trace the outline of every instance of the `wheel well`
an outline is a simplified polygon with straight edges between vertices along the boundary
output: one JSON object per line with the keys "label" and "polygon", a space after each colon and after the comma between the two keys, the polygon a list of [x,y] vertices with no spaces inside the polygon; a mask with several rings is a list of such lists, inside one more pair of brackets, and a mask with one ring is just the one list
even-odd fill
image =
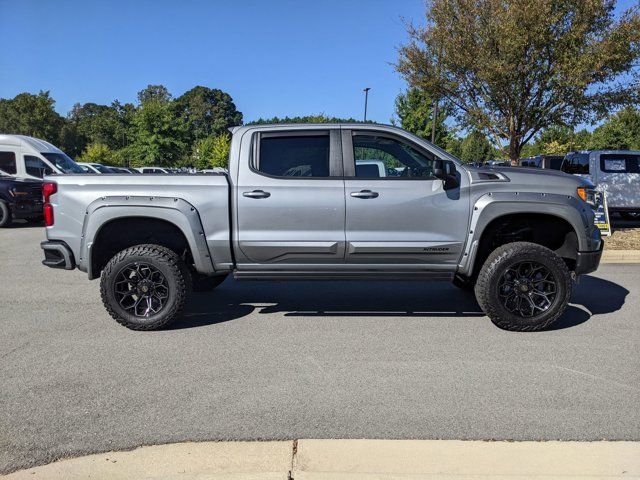
{"label": "wheel well", "polygon": [[102,226],[95,236],[91,250],[91,270],[92,278],[97,278],[106,264],[116,253],[133,246],[143,244],[154,244],[163,246],[172,250],[182,257],[190,266],[194,261],[186,238],[180,229],[172,223],[164,220],[144,217],[126,217],[113,220]]}
{"label": "wheel well", "polygon": [[554,215],[534,213],[530,214],[516,214],[501,216],[490,222],[484,230],[481,237],[473,268],[472,276],[476,275],[492,251],[499,247],[508,243],[523,241],[535,243],[548,248],[560,256],[565,262],[570,270],[574,270],[578,243],[577,235],[571,224],[563,218]]}

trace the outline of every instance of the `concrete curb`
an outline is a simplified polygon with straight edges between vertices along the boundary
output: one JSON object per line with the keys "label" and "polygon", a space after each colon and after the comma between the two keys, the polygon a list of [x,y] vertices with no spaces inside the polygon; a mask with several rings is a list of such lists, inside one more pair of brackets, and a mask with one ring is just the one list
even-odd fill
{"label": "concrete curb", "polygon": [[144,447],[124,452],[112,452],[65,460],[13,473],[1,478],[8,480],[38,479],[57,480],[122,480],[126,479],[151,480],[350,480],[484,479],[488,478],[515,479],[537,478],[590,479],[598,478],[617,479],[640,479],[640,442],[506,442],[439,440],[300,440],[272,442],[217,442],[185,443]]}
{"label": "concrete curb", "polygon": [[601,263],[605,264],[608,263],[640,263],[640,250],[608,250],[605,248],[602,255],[601,259]]}

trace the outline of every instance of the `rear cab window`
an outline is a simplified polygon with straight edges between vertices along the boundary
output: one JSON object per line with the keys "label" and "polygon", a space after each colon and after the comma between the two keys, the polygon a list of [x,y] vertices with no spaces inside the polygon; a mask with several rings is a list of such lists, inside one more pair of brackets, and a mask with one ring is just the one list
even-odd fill
{"label": "rear cab window", "polygon": [[607,173],[640,173],[640,155],[636,154],[619,154],[600,154],[600,171]]}

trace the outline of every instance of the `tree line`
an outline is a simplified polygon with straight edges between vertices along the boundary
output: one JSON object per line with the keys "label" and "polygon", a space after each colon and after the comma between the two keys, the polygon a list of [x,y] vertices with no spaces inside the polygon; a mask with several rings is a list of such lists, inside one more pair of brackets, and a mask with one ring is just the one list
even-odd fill
{"label": "tree line", "polygon": [[65,118],[54,110],[55,102],[48,91],[36,94],[22,93],[11,99],[0,99],[0,132],[28,135],[50,141],[78,160],[112,165],[133,166],[157,165],[162,166],[193,166],[197,168],[208,168],[226,165],[230,140],[229,127],[243,124],[242,113],[238,111],[230,95],[218,89],[196,86],[175,99],[163,85],[150,85],[138,93],[136,104],[113,101],[109,106],[94,103],[76,104]]}

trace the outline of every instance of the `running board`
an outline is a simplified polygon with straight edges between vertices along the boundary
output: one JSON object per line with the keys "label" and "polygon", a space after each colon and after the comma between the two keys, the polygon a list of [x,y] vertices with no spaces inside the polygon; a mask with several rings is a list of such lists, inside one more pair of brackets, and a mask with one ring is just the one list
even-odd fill
{"label": "running board", "polygon": [[242,271],[236,270],[233,274],[235,280],[296,281],[315,281],[319,280],[334,281],[429,281],[452,281],[455,273],[438,271],[365,271],[361,272],[327,271]]}

